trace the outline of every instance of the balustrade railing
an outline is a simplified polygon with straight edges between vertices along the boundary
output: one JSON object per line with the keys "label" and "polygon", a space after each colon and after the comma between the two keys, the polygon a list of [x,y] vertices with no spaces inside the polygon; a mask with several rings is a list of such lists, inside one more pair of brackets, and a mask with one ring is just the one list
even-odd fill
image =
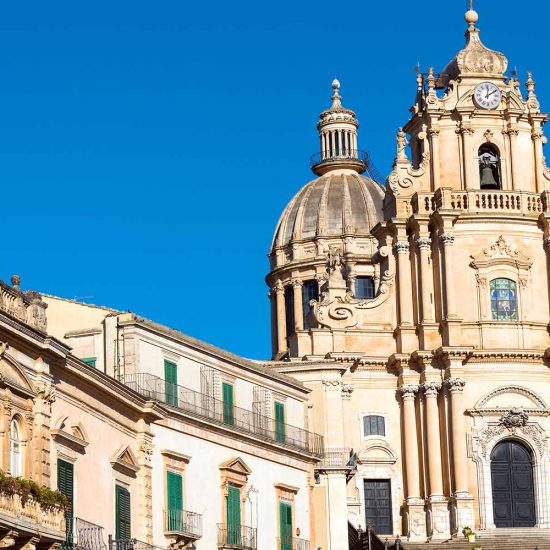
{"label": "balustrade railing", "polygon": [[118,539],[112,537],[112,535],[109,535],[108,540],[108,549],[111,550],[167,550],[166,548],[158,546],[153,545],[139,540],[134,538],[130,538]]}
{"label": "balustrade railing", "polygon": [[217,524],[218,534],[218,547],[223,548],[234,548],[240,550],[256,550],[257,546],[257,529],[245,526],[235,525]]}
{"label": "balustrade railing", "polygon": [[197,513],[191,512],[184,510],[166,510],[164,514],[165,533],[174,533],[182,535],[189,538],[198,539],[202,537],[202,515]]}
{"label": "balustrade railing", "polygon": [[310,544],[309,540],[302,539],[298,538],[288,537],[277,539],[277,546],[278,550],[310,550]]}
{"label": "balustrade railing", "polygon": [[283,446],[321,456],[323,452],[323,440],[322,436],[239,407],[234,407],[230,410],[223,402],[215,398],[175,384],[167,383],[159,377],[145,373],[136,373],[123,377],[124,384],[149,399],[162,402],[184,411],[188,414],[212,421],[238,431],[248,433],[263,439],[272,441]]}
{"label": "balustrade railing", "polygon": [[19,287],[20,280],[18,276],[13,276],[11,279],[13,286],[9,286],[6,282],[0,280],[0,310],[45,333],[47,327],[46,316],[46,311],[47,305],[42,299],[41,295],[34,291],[30,291],[22,292]]}
{"label": "balustrade railing", "polygon": [[21,520],[21,527],[20,531],[24,531],[23,527],[25,524],[34,525],[36,530],[41,527],[57,531],[62,535],[66,531],[65,514],[63,509],[56,507],[44,507],[38,502],[30,498],[23,501],[22,497],[18,494],[8,494],[0,493],[0,512],[14,519],[16,524]]}
{"label": "balustrade railing", "polygon": [[61,546],[65,549],[72,550],[107,550],[107,545],[104,540],[103,531],[103,527],[79,518],[78,517],[66,519],[66,534],[67,532],[66,542]]}
{"label": "balustrade railing", "polygon": [[325,449],[321,458],[316,467],[317,469],[328,468],[351,467],[355,466],[355,455],[351,448],[333,448],[329,449]]}

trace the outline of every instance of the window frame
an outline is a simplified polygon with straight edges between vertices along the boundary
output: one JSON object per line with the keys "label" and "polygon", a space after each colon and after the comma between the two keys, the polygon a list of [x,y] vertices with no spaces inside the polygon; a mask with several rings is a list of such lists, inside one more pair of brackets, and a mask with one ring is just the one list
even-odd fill
{"label": "window frame", "polygon": [[[361,440],[365,441],[373,439],[381,439],[389,442],[390,436],[390,430],[389,417],[388,413],[377,411],[364,411],[359,414],[359,427]],[[364,418],[369,416],[375,416],[383,418],[384,422],[385,435],[366,435],[364,428]]]}
{"label": "window frame", "polygon": [[[376,297],[376,293],[375,282],[374,277],[369,275],[356,275],[353,286],[354,298],[358,300],[372,300]],[[358,290],[357,285],[358,281],[363,281],[368,279],[372,285],[372,296],[368,297],[358,296],[356,291]]]}
{"label": "window frame", "polygon": [[[25,475],[24,468],[24,450],[22,432],[22,423],[19,417],[16,415],[10,419],[9,442],[10,442],[9,449],[10,450],[9,459],[10,475],[13,477],[22,477]],[[17,468],[14,468],[14,455],[17,454]],[[17,439],[14,438],[13,433],[14,426],[17,433]],[[16,445],[17,447],[17,451],[13,450]]]}
{"label": "window frame", "polygon": [[[517,281],[510,277],[502,276],[495,276],[489,280],[488,284],[489,302],[490,320],[494,322],[503,323],[516,323],[520,321],[519,287]],[[493,288],[493,283],[499,281],[506,281],[513,284],[513,289],[509,288],[504,290],[512,291],[516,294],[514,298],[515,303],[514,318],[500,319],[498,317],[498,312],[496,319],[493,313],[493,293],[501,289]]]}

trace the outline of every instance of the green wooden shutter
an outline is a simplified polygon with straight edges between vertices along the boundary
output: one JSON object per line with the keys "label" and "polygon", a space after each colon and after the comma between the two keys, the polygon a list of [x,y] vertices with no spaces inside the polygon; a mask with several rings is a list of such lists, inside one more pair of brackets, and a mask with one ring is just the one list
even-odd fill
{"label": "green wooden shutter", "polygon": [[65,511],[66,529],[66,542],[71,545],[73,541],[73,521],[72,521],[74,510],[74,464],[58,459],[57,464],[57,488],[62,494],[69,498],[70,502],[69,508]]}
{"label": "green wooden shutter", "polygon": [[116,515],[115,519],[116,527],[116,533],[115,535],[117,540],[126,540],[131,538],[131,513],[130,492],[123,487],[116,485],[116,490],[115,494],[116,498]]}
{"label": "green wooden shutter", "polygon": [[227,543],[230,545],[241,545],[241,499],[240,488],[232,485],[228,485],[227,506]]}
{"label": "green wooden shutter", "polygon": [[166,360],[164,361],[165,381],[165,402],[168,404],[177,406],[178,402],[177,389],[177,365],[174,363]]}
{"label": "green wooden shutter", "polygon": [[280,501],[279,504],[280,537],[280,550],[292,550],[292,508],[291,504]]}
{"label": "green wooden shutter", "polygon": [[230,425],[234,425],[234,390],[233,385],[227,383],[223,383],[222,386],[223,410],[223,420],[224,424]]}
{"label": "green wooden shutter", "polygon": [[167,471],[167,526],[169,531],[177,531],[182,532],[183,528],[183,484],[181,475],[173,472]]}
{"label": "green wooden shutter", "polygon": [[284,404],[279,402],[275,402],[275,438],[277,442],[285,443],[286,439],[285,426],[285,411]]}
{"label": "green wooden shutter", "polygon": [[97,358],[95,357],[85,357],[87,358],[82,358],[81,361],[82,361],[90,366],[95,368],[96,366],[96,362]]}

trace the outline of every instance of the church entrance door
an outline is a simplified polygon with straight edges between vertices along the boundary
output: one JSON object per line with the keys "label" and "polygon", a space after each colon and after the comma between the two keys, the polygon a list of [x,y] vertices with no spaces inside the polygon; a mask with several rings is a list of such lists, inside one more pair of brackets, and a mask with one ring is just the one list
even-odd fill
{"label": "church entrance door", "polygon": [[534,527],[536,523],[532,458],[529,450],[519,442],[507,440],[496,445],[491,455],[491,473],[493,504],[494,521],[497,528],[524,527]]}
{"label": "church entrance door", "polygon": [[391,500],[391,487],[390,480],[365,480],[364,483],[366,520],[366,525],[373,527],[376,534],[392,534],[393,530],[392,525]]}

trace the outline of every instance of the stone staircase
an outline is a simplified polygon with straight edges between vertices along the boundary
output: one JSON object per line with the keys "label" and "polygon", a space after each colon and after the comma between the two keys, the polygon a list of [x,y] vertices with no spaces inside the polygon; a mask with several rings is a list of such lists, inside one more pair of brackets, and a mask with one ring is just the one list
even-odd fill
{"label": "stone staircase", "polygon": [[[516,529],[501,529],[486,531],[477,531],[476,543],[470,543],[465,539],[461,537],[442,542],[416,543],[401,541],[399,546],[404,550],[428,550],[438,546],[438,550],[472,550],[475,548],[479,548],[483,550],[550,550],[550,529],[527,528],[525,529],[518,528]],[[391,549],[396,547],[392,544]]]}

